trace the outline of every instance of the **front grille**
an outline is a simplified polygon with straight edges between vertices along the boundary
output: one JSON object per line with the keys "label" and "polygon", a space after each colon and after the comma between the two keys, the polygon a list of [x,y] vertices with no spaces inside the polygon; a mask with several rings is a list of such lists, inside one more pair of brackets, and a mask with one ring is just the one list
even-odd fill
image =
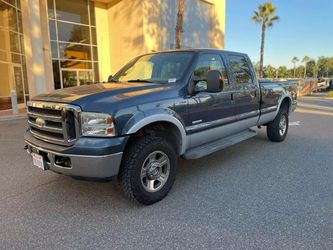
{"label": "front grille", "polygon": [[62,104],[45,102],[29,102],[27,111],[28,119],[30,130],[34,137],[45,141],[68,146],[72,145],[79,137],[79,116],[80,108],[76,106],[66,104]]}

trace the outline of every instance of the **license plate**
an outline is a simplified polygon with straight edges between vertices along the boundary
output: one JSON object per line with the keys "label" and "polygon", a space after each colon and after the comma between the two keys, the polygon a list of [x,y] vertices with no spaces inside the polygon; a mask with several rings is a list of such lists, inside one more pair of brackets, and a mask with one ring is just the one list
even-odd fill
{"label": "license plate", "polygon": [[43,170],[46,170],[44,165],[43,156],[40,155],[35,153],[32,153],[33,163],[33,165]]}

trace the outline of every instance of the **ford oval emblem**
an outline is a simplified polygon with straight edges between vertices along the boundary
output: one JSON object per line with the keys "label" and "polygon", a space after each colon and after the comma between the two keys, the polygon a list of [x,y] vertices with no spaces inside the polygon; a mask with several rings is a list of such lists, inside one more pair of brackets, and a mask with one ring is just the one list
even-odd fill
{"label": "ford oval emblem", "polygon": [[35,122],[36,122],[36,124],[40,127],[44,127],[46,124],[45,120],[41,118],[37,118]]}

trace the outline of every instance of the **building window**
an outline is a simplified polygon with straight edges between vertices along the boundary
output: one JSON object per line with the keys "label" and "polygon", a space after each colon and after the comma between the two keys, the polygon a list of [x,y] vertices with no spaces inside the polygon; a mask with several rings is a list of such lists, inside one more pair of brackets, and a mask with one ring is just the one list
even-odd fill
{"label": "building window", "polygon": [[21,104],[25,103],[29,98],[25,60],[22,24],[22,17],[20,0],[0,0],[0,110],[11,109],[11,103],[10,90],[16,90],[18,103]]}
{"label": "building window", "polygon": [[90,0],[78,0],[74,1],[56,0],[48,0],[48,12],[50,39],[55,89],[82,85],[90,82],[99,81],[96,34],[94,2]]}

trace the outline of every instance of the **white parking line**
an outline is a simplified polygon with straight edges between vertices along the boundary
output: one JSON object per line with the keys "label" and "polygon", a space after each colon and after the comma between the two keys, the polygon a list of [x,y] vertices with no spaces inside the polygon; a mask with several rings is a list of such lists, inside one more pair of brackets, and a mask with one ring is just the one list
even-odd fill
{"label": "white parking line", "polygon": [[301,124],[301,122],[300,121],[294,121],[296,122],[291,122],[290,121],[289,126],[300,126]]}

